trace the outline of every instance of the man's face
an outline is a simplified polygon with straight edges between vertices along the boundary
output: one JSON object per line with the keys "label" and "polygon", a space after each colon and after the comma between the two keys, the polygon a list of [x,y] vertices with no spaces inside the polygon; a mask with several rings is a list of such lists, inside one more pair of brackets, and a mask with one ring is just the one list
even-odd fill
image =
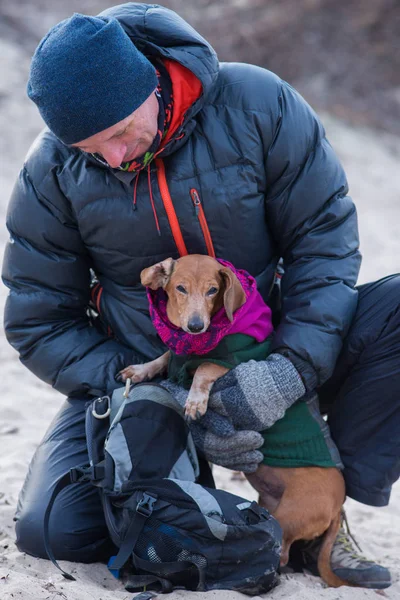
{"label": "man's face", "polygon": [[71,146],[92,154],[99,153],[111,167],[115,168],[119,167],[121,163],[130,161],[142,155],[150,148],[158,129],[158,117],[159,107],[158,100],[154,91],[142,105],[141,105],[131,114],[123,120],[108,128]]}

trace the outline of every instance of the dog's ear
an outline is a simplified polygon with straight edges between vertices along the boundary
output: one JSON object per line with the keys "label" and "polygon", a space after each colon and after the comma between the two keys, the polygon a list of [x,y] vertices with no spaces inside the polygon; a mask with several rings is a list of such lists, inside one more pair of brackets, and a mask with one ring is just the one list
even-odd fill
{"label": "dog's ear", "polygon": [[246,296],[242,286],[237,277],[230,268],[225,267],[219,270],[224,287],[224,306],[228,318],[232,323],[233,319],[233,313],[246,302]]}
{"label": "dog's ear", "polygon": [[171,258],[167,259],[143,270],[142,271],[140,276],[142,285],[151,288],[152,290],[156,290],[161,287],[164,288],[167,284],[174,270],[176,261]]}

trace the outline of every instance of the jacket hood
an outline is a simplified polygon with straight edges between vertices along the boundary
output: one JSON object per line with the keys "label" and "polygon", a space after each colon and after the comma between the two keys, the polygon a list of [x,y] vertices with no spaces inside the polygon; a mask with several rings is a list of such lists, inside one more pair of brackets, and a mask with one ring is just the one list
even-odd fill
{"label": "jacket hood", "polygon": [[199,33],[174,11],[158,5],[127,3],[115,6],[102,12],[97,16],[105,18],[116,18],[139,50],[148,57],[155,56],[170,59],[178,62],[192,72],[202,83],[203,93],[187,113],[188,120],[200,110],[212,88],[218,76],[219,70],[219,64],[217,56],[213,48]]}

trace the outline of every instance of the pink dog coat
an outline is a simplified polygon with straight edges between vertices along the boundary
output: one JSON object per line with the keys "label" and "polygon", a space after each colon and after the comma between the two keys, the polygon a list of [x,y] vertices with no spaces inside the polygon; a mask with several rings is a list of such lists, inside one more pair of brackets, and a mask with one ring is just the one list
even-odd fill
{"label": "pink dog coat", "polygon": [[246,301],[233,315],[233,321],[229,322],[224,306],[213,316],[207,330],[203,333],[195,335],[184,332],[181,328],[174,325],[169,321],[167,314],[167,304],[168,298],[166,293],[161,287],[157,290],[146,289],[149,302],[151,319],[160,337],[170,350],[179,355],[182,354],[186,355],[190,354],[203,355],[214,349],[225,336],[238,333],[245,334],[255,338],[258,342],[262,342],[269,337],[273,330],[270,308],[266,305],[257,289],[255,278],[244,270],[237,269],[229,262],[221,259],[217,259],[221,265],[232,270],[238,278],[244,290],[246,297]]}

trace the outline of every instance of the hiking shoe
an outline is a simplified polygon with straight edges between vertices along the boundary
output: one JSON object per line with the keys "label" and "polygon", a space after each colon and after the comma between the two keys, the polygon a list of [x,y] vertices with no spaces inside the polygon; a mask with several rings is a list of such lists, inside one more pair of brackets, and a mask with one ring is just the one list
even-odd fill
{"label": "hiking shoe", "polygon": [[[350,532],[344,511],[342,511],[342,520],[340,529],[332,549],[330,562],[332,570],[338,577],[355,586],[364,588],[383,589],[391,586],[391,575],[388,569],[366,558],[356,550],[355,546],[361,551],[360,547]],[[322,536],[310,541],[299,541],[293,544],[290,553],[289,566],[296,571],[308,570],[315,575],[319,575],[317,561],[322,541]]]}

